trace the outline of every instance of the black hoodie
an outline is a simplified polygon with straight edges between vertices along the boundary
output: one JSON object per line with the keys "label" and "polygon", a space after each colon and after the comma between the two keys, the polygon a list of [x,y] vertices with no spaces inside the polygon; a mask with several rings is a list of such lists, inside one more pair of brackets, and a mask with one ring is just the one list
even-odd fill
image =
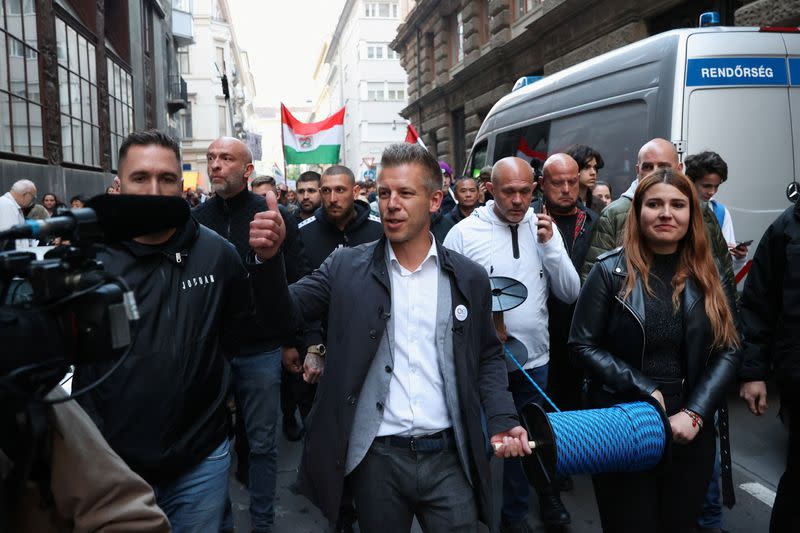
{"label": "black hoodie", "polygon": [[[229,375],[224,353],[236,347],[241,328],[252,328],[256,315],[255,303],[270,297],[261,307],[275,310],[269,318],[288,328],[290,324],[282,324],[289,293],[254,296],[248,277],[248,269],[255,285],[269,285],[266,280],[274,276],[285,276],[282,259],[245,267],[233,245],[209,229],[191,219],[164,244],[149,246],[130,241],[109,247],[97,255],[108,272],[122,276],[133,290],[141,317],[135,327],[133,344],[128,360],[98,387],[79,400],[111,446],[131,468],[151,484],[171,481],[204,460],[228,435],[228,412],[226,403]],[[76,369],[73,388],[81,388],[93,382],[110,368],[114,361],[80,366]]]}
{"label": "black hoodie", "polygon": [[384,234],[379,217],[370,214],[370,206],[362,201],[356,200],[354,204],[356,215],[342,231],[326,217],[323,205],[315,211],[314,215],[298,225],[308,259],[308,263],[311,269],[317,269],[335,249],[343,247],[351,247],[377,240]]}

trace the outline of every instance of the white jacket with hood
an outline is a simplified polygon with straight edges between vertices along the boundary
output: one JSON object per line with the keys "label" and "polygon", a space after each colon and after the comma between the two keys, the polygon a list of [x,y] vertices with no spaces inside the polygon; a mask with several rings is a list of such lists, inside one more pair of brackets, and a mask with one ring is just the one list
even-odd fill
{"label": "white jacket with hood", "polygon": [[489,201],[451,229],[444,242],[444,246],[462,254],[483,266],[489,275],[508,277],[522,282],[528,290],[528,297],[521,305],[504,313],[504,320],[508,334],[522,342],[528,351],[528,361],[523,367],[527,369],[541,367],[549,362],[549,341],[547,301],[550,292],[565,303],[573,303],[577,299],[580,288],[580,280],[567,252],[557,228],[553,223],[553,236],[545,245],[537,241],[536,214],[530,208],[519,225],[518,234],[519,258],[514,258],[510,225],[498,217],[494,210],[494,201]]}

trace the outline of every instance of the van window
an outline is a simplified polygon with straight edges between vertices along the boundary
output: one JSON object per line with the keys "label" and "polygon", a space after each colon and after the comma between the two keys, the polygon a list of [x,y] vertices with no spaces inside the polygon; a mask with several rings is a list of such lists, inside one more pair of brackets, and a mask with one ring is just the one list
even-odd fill
{"label": "van window", "polygon": [[551,126],[551,144],[554,153],[562,151],[573,144],[582,144],[590,146],[599,152],[603,158],[605,165],[598,173],[598,179],[609,183],[612,188],[612,197],[617,198],[627,190],[636,175],[635,168],[640,147],[647,141],[647,109],[645,101],[636,101],[595,109],[553,120]]}
{"label": "van window", "polygon": [[537,158],[543,162],[547,158],[548,154],[549,122],[543,122],[529,125],[525,127],[499,134],[495,143],[493,162],[508,156],[517,156],[527,160],[530,162],[533,157]]}
{"label": "van window", "polygon": [[478,177],[482,168],[487,165],[487,160],[488,140],[484,140],[473,148],[469,163],[468,164],[468,173],[473,177]]}
{"label": "van window", "polygon": [[688,123],[687,137],[688,155],[707,150],[716,151],[728,164],[728,179],[720,188],[717,199],[727,207],[731,215],[737,240],[759,240],[766,228],[787,206],[785,188],[794,176],[794,169],[791,116],[798,111],[789,107],[789,97],[786,87],[727,87],[691,91],[686,116]]}

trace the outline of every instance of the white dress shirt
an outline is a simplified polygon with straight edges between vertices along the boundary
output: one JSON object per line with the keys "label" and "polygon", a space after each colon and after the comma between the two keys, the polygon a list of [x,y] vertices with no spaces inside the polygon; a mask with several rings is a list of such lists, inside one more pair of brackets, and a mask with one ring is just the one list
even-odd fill
{"label": "white dress shirt", "polygon": [[393,355],[394,365],[383,413],[383,419],[376,436],[398,435],[411,436],[431,434],[453,427],[446,401],[443,377],[440,369],[436,343],[436,322],[439,269],[435,239],[431,236],[432,243],[426,257],[417,269],[412,272],[401,266],[394,253],[391,243],[387,244],[392,306],[388,327],[393,328],[395,345],[390,346]]}
{"label": "white dress shirt", "polygon": [[[25,223],[25,219],[21,208],[9,191],[0,197],[0,231],[7,230],[13,226]],[[36,245],[39,241],[28,239],[16,239],[16,250],[28,248]]]}

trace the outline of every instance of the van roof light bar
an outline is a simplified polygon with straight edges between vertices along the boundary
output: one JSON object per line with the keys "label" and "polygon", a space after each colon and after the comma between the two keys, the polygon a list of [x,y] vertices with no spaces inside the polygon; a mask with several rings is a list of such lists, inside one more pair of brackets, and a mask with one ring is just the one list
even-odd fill
{"label": "van roof light bar", "polygon": [[719,26],[720,24],[720,16],[719,12],[713,11],[709,11],[701,14],[699,18],[699,27],[704,28],[702,27]]}

